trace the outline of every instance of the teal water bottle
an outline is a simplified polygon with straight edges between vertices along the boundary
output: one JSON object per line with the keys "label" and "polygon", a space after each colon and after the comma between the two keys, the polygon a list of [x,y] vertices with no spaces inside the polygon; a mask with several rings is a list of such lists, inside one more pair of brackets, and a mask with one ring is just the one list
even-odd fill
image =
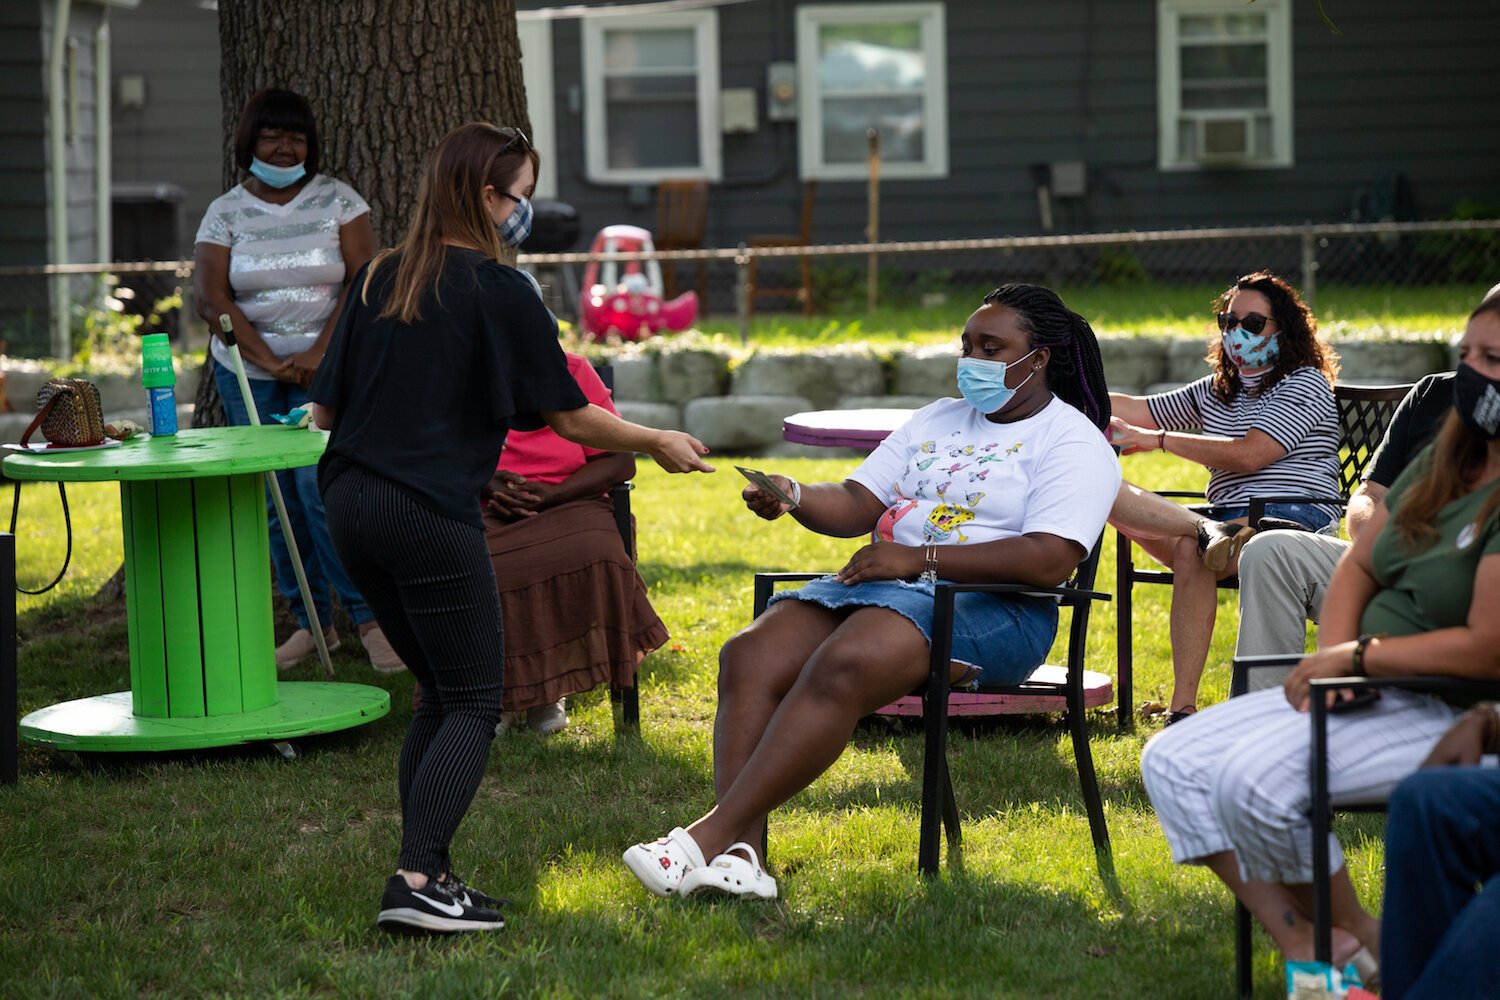
{"label": "teal water bottle", "polygon": [[149,334],[142,337],[142,383],[146,390],[149,410],[149,431],[153,436],[175,435],[178,429],[175,390],[175,376],[169,339],[166,334]]}

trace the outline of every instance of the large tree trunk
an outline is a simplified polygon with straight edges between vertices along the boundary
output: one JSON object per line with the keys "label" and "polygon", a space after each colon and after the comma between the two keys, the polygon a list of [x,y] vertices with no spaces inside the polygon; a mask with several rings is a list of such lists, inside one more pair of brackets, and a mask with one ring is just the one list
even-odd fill
{"label": "large tree trunk", "polygon": [[[219,0],[224,189],[243,179],[232,154],[233,133],[244,103],[255,91],[276,85],[307,96],[317,117],[321,148],[321,171],[350,183],[369,203],[377,239],[385,246],[399,241],[419,187],[422,162],[449,129],[468,121],[482,120],[529,129],[513,0]],[[208,355],[195,396],[194,427],[223,426],[226,421],[212,373],[214,362]],[[120,599],[124,591],[123,568],[98,592],[101,597]]]}
{"label": "large tree trunk", "polygon": [[444,133],[465,121],[482,120],[528,128],[513,0],[219,0],[226,190],[240,179],[230,151],[234,127],[246,99],[262,87],[279,86],[304,94],[314,107],[321,141],[321,171],[351,184],[372,206],[371,220],[382,246],[399,241],[417,192],[422,162]]}

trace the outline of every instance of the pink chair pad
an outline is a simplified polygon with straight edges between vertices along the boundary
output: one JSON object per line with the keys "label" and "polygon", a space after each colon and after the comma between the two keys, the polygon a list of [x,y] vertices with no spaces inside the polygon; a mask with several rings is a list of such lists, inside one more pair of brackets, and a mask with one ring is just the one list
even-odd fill
{"label": "pink chair pad", "polygon": [[[1039,693],[1034,695],[990,694],[955,691],[949,697],[949,717],[1060,712],[1067,710],[1063,693]],[[1111,677],[1094,671],[1085,670],[1083,674],[1084,702],[1086,707],[1097,707],[1111,703],[1114,697]],[[895,717],[918,717],[922,714],[921,699],[914,695],[907,695],[877,710],[874,714]],[[1027,683],[1062,685],[1066,679],[1066,667],[1043,665],[1032,674]]]}

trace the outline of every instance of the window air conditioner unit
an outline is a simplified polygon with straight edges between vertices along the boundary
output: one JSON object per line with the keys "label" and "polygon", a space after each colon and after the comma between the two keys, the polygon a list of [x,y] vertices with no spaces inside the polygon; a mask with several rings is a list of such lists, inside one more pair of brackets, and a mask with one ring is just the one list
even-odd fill
{"label": "window air conditioner unit", "polygon": [[1207,163],[1237,163],[1254,159],[1256,155],[1254,122],[1249,114],[1202,117],[1196,119],[1196,147],[1199,161]]}

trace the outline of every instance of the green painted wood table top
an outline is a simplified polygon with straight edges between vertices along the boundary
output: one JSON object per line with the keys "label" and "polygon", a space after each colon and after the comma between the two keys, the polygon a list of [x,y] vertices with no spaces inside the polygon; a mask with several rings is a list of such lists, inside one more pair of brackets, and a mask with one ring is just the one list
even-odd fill
{"label": "green painted wood table top", "polygon": [[323,452],[327,438],[321,432],[270,425],[185,429],[175,435],[125,441],[118,446],[91,450],[50,452],[40,451],[7,453],[3,463],[3,475],[14,480],[57,481],[132,481],[182,479],[249,474],[316,464]]}

